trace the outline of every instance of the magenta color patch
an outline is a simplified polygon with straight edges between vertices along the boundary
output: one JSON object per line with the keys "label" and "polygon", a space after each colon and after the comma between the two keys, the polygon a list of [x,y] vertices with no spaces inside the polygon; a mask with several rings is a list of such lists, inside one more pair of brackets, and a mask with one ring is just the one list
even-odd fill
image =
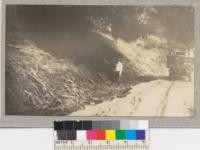
{"label": "magenta color patch", "polygon": [[90,140],[96,140],[97,138],[96,130],[87,130],[87,139]]}

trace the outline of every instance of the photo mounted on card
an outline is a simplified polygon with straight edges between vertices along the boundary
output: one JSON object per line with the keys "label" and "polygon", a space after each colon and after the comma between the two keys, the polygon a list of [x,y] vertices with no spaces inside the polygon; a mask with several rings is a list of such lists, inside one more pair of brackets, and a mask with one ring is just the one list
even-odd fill
{"label": "photo mounted on card", "polygon": [[199,112],[198,71],[199,63],[198,59],[199,47],[198,43],[199,37],[199,28],[200,8],[199,1],[188,0],[172,2],[168,1],[132,1],[128,0],[122,1],[85,1],[81,0],[69,1],[60,0],[42,1],[9,0],[3,2],[2,8],[1,59],[1,117],[0,126],[12,127],[51,127],[53,120],[78,118],[91,119],[125,119],[130,118],[149,119],[151,127],[195,127],[200,126]]}

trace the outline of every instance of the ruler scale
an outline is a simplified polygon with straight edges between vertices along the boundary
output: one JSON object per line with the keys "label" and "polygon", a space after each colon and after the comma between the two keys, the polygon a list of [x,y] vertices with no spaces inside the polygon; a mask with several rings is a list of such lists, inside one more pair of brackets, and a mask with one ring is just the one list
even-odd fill
{"label": "ruler scale", "polygon": [[149,150],[149,132],[148,121],[125,120],[122,121],[62,121],[54,122],[54,138],[55,136],[54,145],[54,149],[57,150]]}
{"label": "ruler scale", "polygon": [[121,141],[115,142],[117,141],[113,141],[110,143],[99,141],[91,141],[90,143],[86,142],[82,142],[72,141],[73,142],[69,143],[62,142],[58,144],[56,141],[55,146],[55,150],[91,150],[89,149],[94,150],[129,150],[134,149],[147,150],[149,146],[148,147],[148,143],[144,142],[129,142],[125,144],[125,143]]}

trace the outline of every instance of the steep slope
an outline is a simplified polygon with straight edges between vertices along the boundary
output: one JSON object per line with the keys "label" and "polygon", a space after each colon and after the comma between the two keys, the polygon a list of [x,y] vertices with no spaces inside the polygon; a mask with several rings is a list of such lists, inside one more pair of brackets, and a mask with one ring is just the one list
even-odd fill
{"label": "steep slope", "polygon": [[168,74],[168,70],[166,66],[166,56],[168,52],[165,48],[167,41],[164,39],[162,39],[152,35],[148,36],[144,39],[139,38],[137,41],[129,42],[129,43],[125,41],[122,39],[114,39],[111,35],[103,33],[99,31],[97,33],[101,35],[105,40],[110,41],[107,43],[112,43],[112,46],[130,61],[134,67],[133,69],[141,76],[152,76],[156,77],[163,76],[167,76]]}
{"label": "steep slope", "polygon": [[[87,50],[84,54],[79,57],[76,54],[76,48],[72,55],[66,55],[62,58],[54,55],[47,48],[43,49],[38,47],[38,43],[33,42],[32,38],[28,35],[24,35],[13,32],[9,37],[10,41],[6,45],[6,110],[6,114],[13,115],[11,114],[20,115],[66,115],[74,111],[82,109],[87,105],[100,103],[111,99],[115,97],[120,97],[126,95],[131,84],[135,84],[134,77],[136,77],[134,72],[131,68],[126,58],[105,46],[103,50],[99,48],[93,50],[92,48]],[[124,76],[120,84],[113,83],[112,79],[115,62],[113,60],[120,56],[125,63],[127,61],[124,72]],[[108,58],[114,56],[112,60]],[[85,44],[83,39],[82,45]]]}

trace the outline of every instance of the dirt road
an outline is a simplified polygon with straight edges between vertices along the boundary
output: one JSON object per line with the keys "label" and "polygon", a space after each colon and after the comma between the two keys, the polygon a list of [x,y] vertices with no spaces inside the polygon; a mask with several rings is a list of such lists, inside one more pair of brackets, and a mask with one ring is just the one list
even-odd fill
{"label": "dirt road", "polygon": [[72,116],[169,116],[184,117],[191,116],[192,114],[194,99],[194,87],[193,82],[176,81],[160,80],[156,80],[152,81],[138,84],[132,87],[127,96],[122,98],[115,98],[111,101],[106,101],[100,104],[87,106],[84,109],[70,114]]}

